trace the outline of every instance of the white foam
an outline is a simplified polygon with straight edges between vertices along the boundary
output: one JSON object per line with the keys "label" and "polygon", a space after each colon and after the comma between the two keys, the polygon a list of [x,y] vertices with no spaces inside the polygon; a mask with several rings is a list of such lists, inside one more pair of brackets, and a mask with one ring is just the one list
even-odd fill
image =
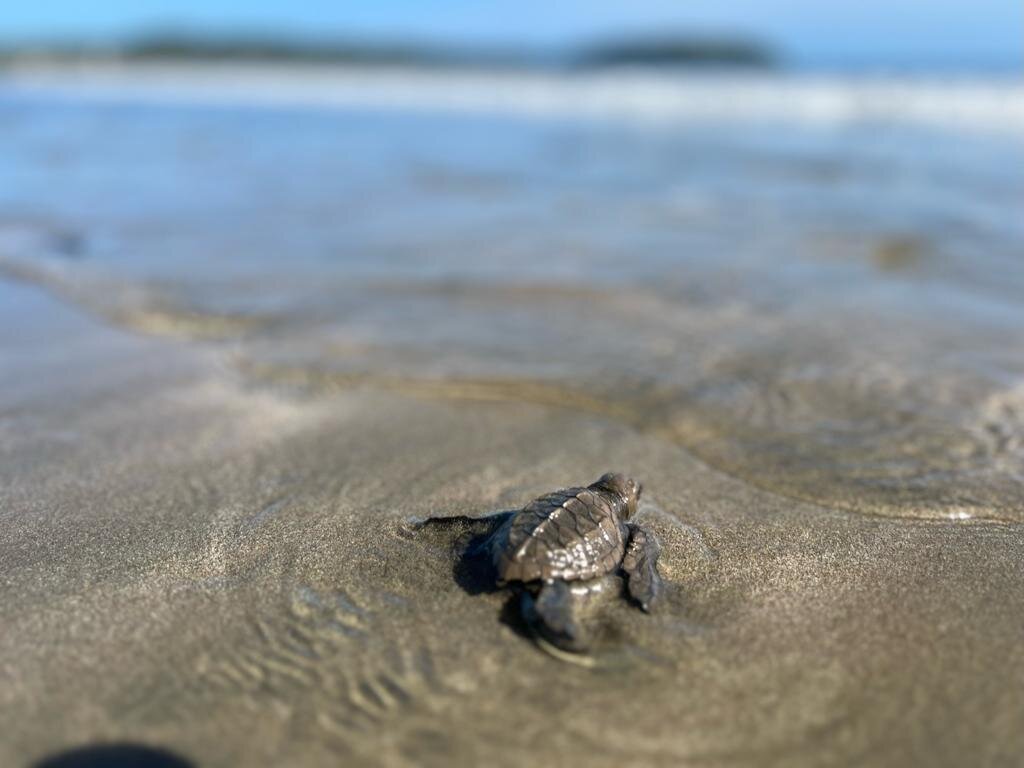
{"label": "white foam", "polygon": [[733,75],[623,71],[599,73],[455,71],[296,65],[229,65],[204,63],[127,65],[94,63],[78,65],[35,64],[10,67],[0,74],[0,93],[56,95],[66,98],[159,103],[395,109],[585,119],[618,119],[664,122],[701,121],[773,121],[833,125],[856,123],[906,123],[1024,136],[1024,81],[1018,78],[863,77],[786,74]]}

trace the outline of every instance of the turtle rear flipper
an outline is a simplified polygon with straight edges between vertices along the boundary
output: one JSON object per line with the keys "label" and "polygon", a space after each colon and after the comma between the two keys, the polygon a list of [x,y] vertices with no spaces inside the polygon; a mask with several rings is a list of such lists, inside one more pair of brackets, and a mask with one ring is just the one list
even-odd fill
{"label": "turtle rear flipper", "polygon": [[461,555],[475,557],[485,555],[485,549],[491,538],[514,513],[506,511],[479,517],[473,517],[462,515],[432,517],[410,520],[405,524],[404,529],[410,537],[425,534],[429,535],[434,534],[454,542],[454,548]]}
{"label": "turtle rear flipper", "polygon": [[460,516],[434,517],[411,521],[404,529],[410,538],[419,538],[448,550],[453,558],[453,574],[457,583],[469,594],[491,593],[498,588],[497,577],[492,561],[490,543],[491,539],[512,514],[508,511],[481,517]]}
{"label": "turtle rear flipper", "polygon": [[590,647],[590,638],[574,615],[575,602],[570,587],[566,581],[556,580],[544,583],[536,596],[524,591],[522,596],[521,608],[523,617],[527,624],[543,638],[560,649],[575,653],[585,652]]}
{"label": "turtle rear flipper", "polygon": [[659,600],[664,590],[663,582],[657,568],[657,563],[660,552],[660,546],[655,536],[640,526],[628,523],[629,537],[621,567],[627,578],[627,588],[630,596],[646,612],[650,612]]}

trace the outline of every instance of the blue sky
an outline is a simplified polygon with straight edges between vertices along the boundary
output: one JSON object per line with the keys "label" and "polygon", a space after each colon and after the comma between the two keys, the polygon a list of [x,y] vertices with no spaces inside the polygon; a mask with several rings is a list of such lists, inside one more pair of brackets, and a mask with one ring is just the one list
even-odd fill
{"label": "blue sky", "polygon": [[773,44],[796,63],[827,65],[962,66],[1024,66],[1024,1],[1015,0],[518,0],[509,3],[471,0],[50,0],[46,2],[12,1],[0,13],[0,36],[6,41],[63,37],[110,38],[156,27],[172,25],[191,29],[232,30],[279,30],[299,34],[386,39],[409,38],[475,44],[555,45],[633,31],[744,32]]}

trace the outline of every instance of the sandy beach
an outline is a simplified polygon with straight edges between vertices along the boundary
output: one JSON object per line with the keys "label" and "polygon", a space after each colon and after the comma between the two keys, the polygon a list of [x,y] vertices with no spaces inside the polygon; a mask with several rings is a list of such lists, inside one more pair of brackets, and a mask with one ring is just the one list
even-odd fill
{"label": "sandy beach", "polygon": [[[73,748],[108,743],[151,744],[198,766],[635,765],[639,766],[1016,765],[1024,751],[1024,326],[1020,172],[1009,170],[1024,148],[1005,134],[893,121],[880,142],[874,125],[801,123],[752,144],[729,123],[668,129],[591,122],[286,107],[112,104],[18,87],[0,91],[12,184],[0,204],[0,765],[29,766]],[[661,610],[646,616],[612,595],[593,614],[600,643],[585,665],[542,652],[499,592],[469,595],[452,575],[458,559],[452,530],[414,530],[417,519],[510,510],[551,489],[586,483],[613,468],[643,480],[640,518],[660,537],[667,594]]]}

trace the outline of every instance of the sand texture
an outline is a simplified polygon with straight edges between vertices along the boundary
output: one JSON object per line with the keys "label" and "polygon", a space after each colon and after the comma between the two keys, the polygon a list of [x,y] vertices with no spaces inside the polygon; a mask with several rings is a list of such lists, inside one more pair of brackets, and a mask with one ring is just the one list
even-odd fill
{"label": "sand texture", "polygon": [[[871,517],[794,501],[715,470],[664,438],[644,434],[612,418],[555,406],[421,397],[363,389],[291,396],[252,385],[211,357],[166,340],[127,339],[78,316],[79,343],[122,348],[95,381],[55,384],[50,407],[8,411],[4,423],[0,708],[4,712],[0,762],[15,766],[82,743],[128,741],[165,746],[201,766],[328,764],[343,757],[345,765],[551,764],[584,760],[591,765],[1011,764],[1024,749],[1020,683],[1024,677],[1024,542],[1016,525]],[[435,514],[475,515],[514,507],[551,488],[589,480],[611,466],[641,476],[647,489],[640,516],[663,542],[667,600],[649,617],[614,598],[594,614],[603,640],[593,669],[546,656],[507,615],[505,593],[469,595],[453,579],[452,537],[444,533],[412,534],[408,522]],[[155,378],[144,369],[156,359],[173,373]]]}

